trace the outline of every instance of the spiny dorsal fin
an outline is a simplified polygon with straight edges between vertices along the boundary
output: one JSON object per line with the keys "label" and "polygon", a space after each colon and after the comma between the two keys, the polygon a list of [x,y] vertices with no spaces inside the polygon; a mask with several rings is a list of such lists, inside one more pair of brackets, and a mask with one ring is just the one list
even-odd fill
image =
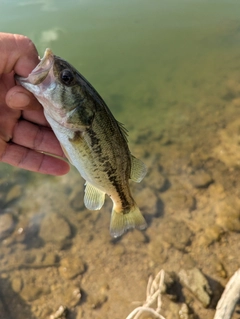
{"label": "spiny dorsal fin", "polygon": [[128,131],[125,127],[124,124],[120,123],[122,122],[117,121],[117,123],[119,127],[120,131],[122,134],[126,142],[128,143]]}
{"label": "spiny dorsal fin", "polygon": [[144,163],[132,155],[131,156],[131,173],[130,177],[134,182],[138,182],[138,183],[142,181],[142,180],[146,174],[147,173],[147,169]]}
{"label": "spiny dorsal fin", "polygon": [[86,187],[85,188],[84,203],[86,207],[87,208],[91,210],[100,210],[104,203],[105,199],[105,193],[96,188],[92,185],[87,182],[85,183]]}

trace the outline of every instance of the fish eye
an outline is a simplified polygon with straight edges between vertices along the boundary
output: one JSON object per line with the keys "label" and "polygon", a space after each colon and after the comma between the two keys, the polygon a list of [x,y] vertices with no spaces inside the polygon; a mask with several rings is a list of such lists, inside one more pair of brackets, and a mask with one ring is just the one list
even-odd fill
{"label": "fish eye", "polygon": [[71,85],[72,81],[74,80],[74,76],[72,72],[68,69],[64,69],[61,73],[60,75],[60,79],[63,84],[67,85]]}

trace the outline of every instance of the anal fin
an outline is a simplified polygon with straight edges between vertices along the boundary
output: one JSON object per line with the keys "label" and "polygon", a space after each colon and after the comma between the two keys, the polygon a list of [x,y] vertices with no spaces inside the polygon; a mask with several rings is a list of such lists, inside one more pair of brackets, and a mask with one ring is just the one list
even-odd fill
{"label": "anal fin", "polygon": [[86,183],[84,199],[84,203],[87,209],[88,208],[90,210],[100,210],[104,203],[105,199],[105,193],[101,191],[89,183],[87,181]]}

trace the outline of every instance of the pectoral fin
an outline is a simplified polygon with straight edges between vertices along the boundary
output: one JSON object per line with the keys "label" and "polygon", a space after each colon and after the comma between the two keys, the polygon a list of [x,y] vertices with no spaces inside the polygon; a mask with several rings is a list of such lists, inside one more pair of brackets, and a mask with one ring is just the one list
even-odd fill
{"label": "pectoral fin", "polygon": [[103,206],[105,199],[105,193],[96,188],[87,182],[86,183],[84,199],[84,203],[86,207],[87,208],[91,210],[99,210]]}
{"label": "pectoral fin", "polygon": [[66,150],[62,144],[61,143],[61,147],[63,151],[63,152],[70,163],[73,165],[73,164]]}
{"label": "pectoral fin", "polygon": [[134,182],[138,182],[138,183],[142,181],[142,180],[146,174],[147,173],[147,169],[144,163],[132,155],[131,156],[131,173],[130,177]]}

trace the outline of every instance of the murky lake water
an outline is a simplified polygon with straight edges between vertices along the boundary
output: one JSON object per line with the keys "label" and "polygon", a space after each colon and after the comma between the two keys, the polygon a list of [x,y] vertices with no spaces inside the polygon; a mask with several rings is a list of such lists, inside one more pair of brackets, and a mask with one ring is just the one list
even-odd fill
{"label": "murky lake water", "polygon": [[[171,272],[167,294],[163,296],[162,314],[167,318],[179,318],[179,311],[185,302],[189,310],[188,318],[212,318],[219,298],[228,279],[239,266],[240,230],[240,53],[240,1],[165,0],[133,1],[58,1],[54,0],[22,1],[2,1],[0,5],[0,31],[25,34],[33,40],[42,56],[46,46],[71,63],[86,77],[102,96],[117,119],[124,124],[129,131],[129,142],[132,153],[147,164],[149,173],[140,185],[131,184],[134,195],[149,225],[145,232],[132,231],[126,234],[119,240],[112,240],[108,232],[111,204],[109,200],[99,212],[91,212],[85,209],[83,203],[83,181],[74,167],[68,175],[61,177],[44,176],[9,167],[4,164],[0,164],[0,240],[0,319],[48,318],[62,305],[67,309],[61,318],[75,319],[86,318],[123,319],[140,303],[132,303],[137,300],[144,301],[149,274],[156,275],[160,269]],[[199,269],[208,282],[212,292],[203,297],[190,292],[179,276],[180,269],[186,271]]]}

